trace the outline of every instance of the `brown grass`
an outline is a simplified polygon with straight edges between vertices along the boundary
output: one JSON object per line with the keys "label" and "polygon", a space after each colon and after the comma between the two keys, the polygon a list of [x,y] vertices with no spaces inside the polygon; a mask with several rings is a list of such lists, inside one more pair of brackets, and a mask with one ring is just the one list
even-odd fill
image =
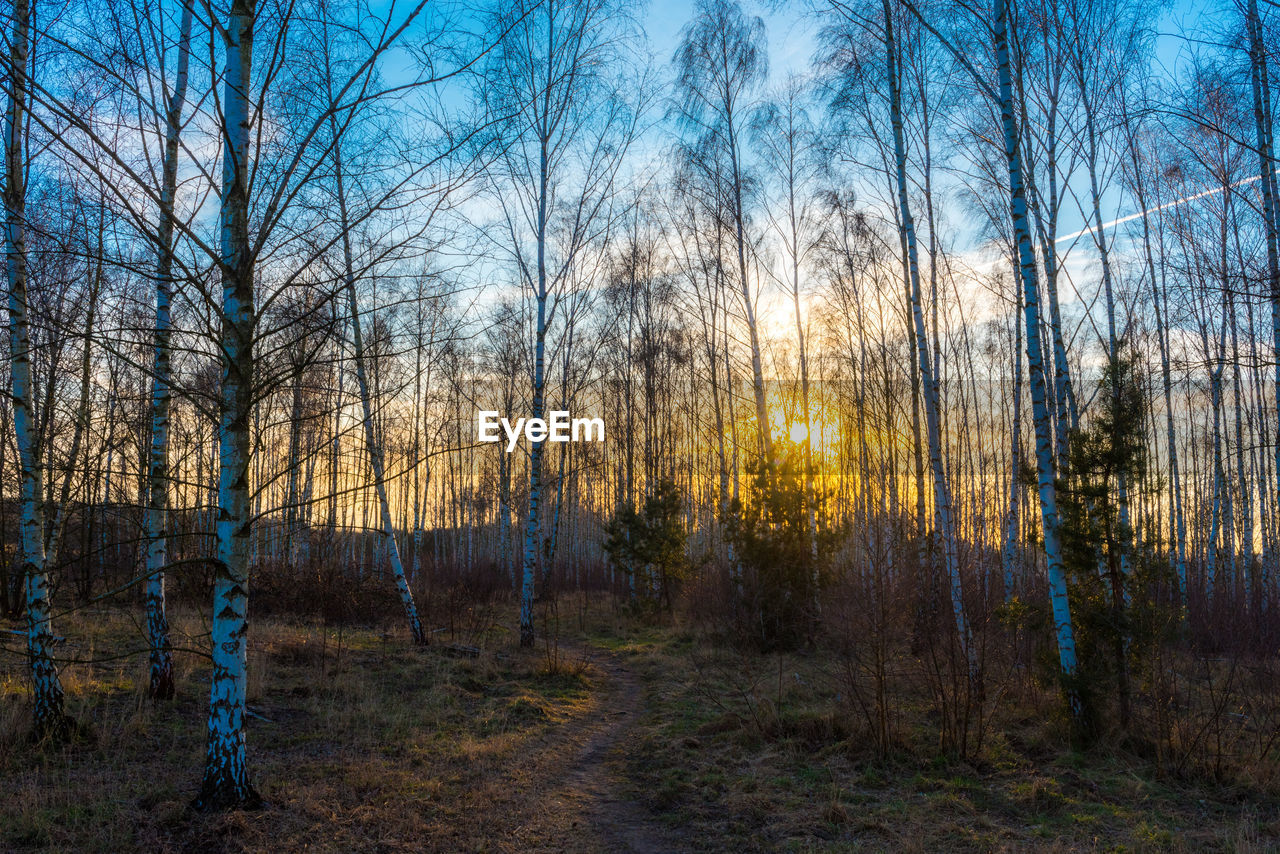
{"label": "brown grass", "polygon": [[706,841],[698,850],[725,852],[760,851],[1089,851],[1256,852],[1280,850],[1280,805],[1274,785],[1252,785],[1242,778],[1228,784],[1159,774],[1153,763],[1108,744],[1081,753],[1066,747],[1065,725],[1040,707],[1008,703],[992,719],[992,731],[979,754],[967,761],[939,754],[937,730],[927,696],[894,696],[900,731],[896,749],[879,755],[837,680],[829,677],[838,666],[822,654],[758,656],[719,647],[695,631],[669,628],[633,631],[602,625],[594,628],[595,642],[616,650],[648,686],[647,711],[627,750],[633,795],[687,838]]}
{"label": "brown grass", "polygon": [[[251,627],[248,740],[251,769],[268,806],[263,811],[207,816],[189,810],[202,769],[208,672],[199,655],[177,654],[178,700],[156,707],[145,700],[145,655],[63,667],[69,712],[93,731],[91,741],[60,749],[29,745],[24,736],[29,714],[20,658],[6,654],[0,680],[0,786],[0,851],[324,851],[525,850],[518,837],[538,816],[541,804],[521,798],[549,780],[557,755],[573,749],[568,740],[554,738],[595,706],[591,672],[548,673],[539,654],[521,655],[498,641],[477,659],[450,657],[437,648],[415,649],[398,630],[336,630],[269,620]],[[65,618],[58,627],[69,639],[62,655],[85,661],[139,649],[139,631],[132,615],[119,611]],[[198,636],[202,626],[188,614],[174,619],[176,637]]]}
{"label": "brown grass", "polygon": [[[588,808],[565,794],[565,778],[582,758],[583,733],[612,710],[618,688],[583,655],[587,646],[616,655],[643,684],[644,711],[625,728],[611,796],[637,801],[652,824],[695,851],[1175,851],[1261,852],[1279,850],[1280,812],[1272,774],[1221,782],[1159,774],[1151,762],[1109,744],[1081,754],[1064,747],[1062,723],[1032,698],[1010,699],[993,718],[981,751],[966,761],[941,755],[928,694],[896,696],[894,748],[877,753],[829,660],[818,654],[761,656],[734,652],[679,624],[649,625],[619,615],[608,602],[560,604],[562,643],[521,653],[506,634],[489,635],[479,658],[449,656],[439,646],[416,650],[398,625],[342,630],[276,618],[251,627],[249,758],[266,810],[207,816],[190,811],[203,761],[207,666],[195,652],[177,655],[178,700],[157,707],[144,699],[145,664],[136,612],[120,610],[78,614],[58,623],[68,641],[61,654],[83,662],[63,667],[70,712],[93,732],[91,740],[56,750],[26,742],[28,704],[21,655],[5,653],[0,666],[0,852],[606,851]],[[174,619],[176,644],[195,650],[205,629],[198,617],[181,612]]]}

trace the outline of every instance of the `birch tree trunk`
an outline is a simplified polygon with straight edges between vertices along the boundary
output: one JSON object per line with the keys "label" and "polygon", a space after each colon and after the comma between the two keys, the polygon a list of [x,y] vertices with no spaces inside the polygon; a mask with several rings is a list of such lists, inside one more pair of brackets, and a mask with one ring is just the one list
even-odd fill
{"label": "birch tree trunk", "polygon": [[916,359],[924,394],[927,437],[931,472],[934,488],[935,516],[941,541],[954,619],[971,682],[979,678],[978,660],[964,606],[958,554],[953,526],[951,495],[943,457],[938,387],[934,381],[934,367],[931,359],[923,311],[916,235],[908,198],[905,143],[902,116],[897,49],[893,30],[892,11],[889,0],[884,0],[886,67],[896,170],[896,189],[900,220],[900,239],[907,261],[911,309],[915,333]]}
{"label": "birch tree trunk", "polygon": [[164,568],[167,561],[167,520],[169,501],[170,359],[170,305],[173,287],[172,282],[174,217],[179,141],[187,86],[193,13],[192,0],[186,0],[183,5],[175,82],[166,107],[165,145],[160,198],[160,221],[158,231],[153,369],[151,403],[151,437],[148,482],[149,501],[146,518],[146,605],[149,648],[149,695],[154,699],[171,699],[174,694],[171,647],[165,604]]}
{"label": "birch tree trunk", "polygon": [[[1277,181],[1274,157],[1273,122],[1268,69],[1257,0],[1249,0],[1246,14],[1251,70],[1251,85],[1255,131],[1255,143],[1259,158],[1268,280],[1268,295],[1271,309],[1273,358],[1276,395],[1276,430],[1280,431],[1280,200],[1277,196]],[[1271,436],[1275,455],[1276,488],[1274,506],[1280,508],[1280,433]]]}
{"label": "birch tree trunk", "polygon": [[395,526],[386,488],[384,454],[375,429],[370,389],[368,380],[351,245],[349,215],[346,198],[341,148],[336,120],[331,116],[331,125],[335,135],[333,148],[343,253],[345,288],[347,292],[352,330],[353,355],[364,429],[366,449],[372,471],[376,496],[378,501],[384,546],[390,562],[395,583],[404,608],[410,631],[415,643],[425,645],[427,640],[406,575],[395,535]]}
{"label": "birch tree trunk", "polygon": [[[1035,236],[1039,240],[1044,268],[1050,339],[1044,346],[1042,365],[1051,363],[1054,371],[1054,382],[1048,389],[1050,396],[1050,411],[1053,417],[1056,461],[1060,470],[1067,466],[1069,433],[1078,426],[1078,414],[1066,351],[1058,288],[1060,265],[1056,246],[1058,222],[1061,208],[1058,173],[1058,135],[1064,68],[1055,68],[1046,74],[1046,115],[1044,121],[1044,151],[1047,186],[1047,199],[1037,191],[1034,158],[1029,157],[1024,164],[1024,194],[1029,190],[1029,228],[1034,224]],[[1022,136],[1030,152],[1032,127],[1028,117],[1021,74],[1011,81],[1016,87]],[[1045,50],[1049,51],[1053,33],[1060,32],[1060,22],[1055,21],[1055,26],[1045,33]],[[1048,351],[1051,343],[1052,359]]]}
{"label": "birch tree trunk", "polygon": [[[1138,195],[1139,207],[1142,211],[1143,234],[1148,271],[1152,280],[1153,300],[1161,363],[1161,378],[1165,409],[1165,424],[1169,461],[1169,483],[1175,551],[1175,572],[1180,603],[1186,605],[1187,584],[1186,531],[1173,406],[1169,335],[1165,323],[1168,299],[1163,276],[1163,265],[1159,281],[1151,245],[1150,224],[1145,196],[1139,188]],[[1141,177],[1137,175],[1135,162],[1135,186],[1141,188]],[[1131,151],[1136,152],[1131,144]]]}
{"label": "birch tree trunk", "polygon": [[[546,262],[548,217],[549,163],[549,138],[543,133],[540,139],[539,178],[536,231],[537,250],[536,267],[536,318],[534,352],[533,397],[531,418],[540,420],[543,416],[545,390],[545,342],[546,338],[547,266]],[[543,441],[534,441],[530,451],[529,475],[530,479],[527,522],[524,534],[520,603],[520,646],[532,647],[535,636],[533,617],[534,589],[540,529],[540,504],[542,484]]]}
{"label": "birch tree trunk", "polygon": [[1215,339],[1219,345],[1211,350],[1211,339],[1204,323],[1201,327],[1201,339],[1205,354],[1205,362],[1209,367],[1209,382],[1212,423],[1211,435],[1212,473],[1212,501],[1205,561],[1205,595],[1207,604],[1212,607],[1216,593],[1220,536],[1223,528],[1224,510],[1227,500],[1225,493],[1226,479],[1223,461],[1222,436],[1222,399],[1221,380],[1225,367],[1225,344],[1227,317],[1224,311],[1221,332]]}
{"label": "birch tree trunk", "polygon": [[1038,484],[1051,606],[1062,674],[1067,678],[1066,693],[1073,717],[1078,724],[1082,723],[1084,712],[1077,687],[1072,684],[1078,668],[1076,651],[1060,537],[1060,522],[1057,508],[1054,463],[1053,426],[1049,407],[1040,336],[1039,295],[1035,255],[1032,245],[1018,134],[1014,116],[1013,87],[1009,46],[1009,0],[993,0],[994,44],[998,75],[998,96],[1004,140],[1004,151],[1009,177],[1010,210],[1024,299],[1028,364],[1036,442]]}
{"label": "birch tree trunk", "polygon": [[[364,351],[354,276],[350,251],[350,241],[344,225],[343,238],[346,286],[352,326],[353,353],[364,428],[366,449],[372,471],[376,496],[379,506],[383,542],[414,642],[425,646],[427,640],[405,572],[395,534],[395,526],[386,488],[384,455],[374,427],[371,397],[365,364]],[[346,208],[342,198],[341,166],[338,165],[339,205],[345,224]]]}
{"label": "birch tree trunk", "polygon": [[253,338],[256,321],[254,299],[254,263],[249,244],[248,198],[249,108],[256,0],[233,0],[224,33],[223,160],[221,211],[221,273],[223,286],[220,341],[222,372],[214,598],[211,629],[212,665],[206,765],[201,790],[193,806],[203,810],[258,806],[262,800],[250,783],[246,762],[244,725],[246,696],[250,515],[249,460],[254,359]]}
{"label": "birch tree trunk", "polygon": [[35,736],[63,740],[70,732],[70,720],[65,716],[63,688],[52,654],[54,641],[51,619],[51,588],[45,558],[42,472],[33,404],[31,351],[25,232],[26,194],[25,180],[26,158],[24,150],[31,10],[28,0],[15,0],[11,13],[13,26],[10,36],[9,69],[10,98],[5,123],[5,248],[9,295],[10,352],[13,413],[20,476],[21,574],[25,580],[27,652],[33,688]]}

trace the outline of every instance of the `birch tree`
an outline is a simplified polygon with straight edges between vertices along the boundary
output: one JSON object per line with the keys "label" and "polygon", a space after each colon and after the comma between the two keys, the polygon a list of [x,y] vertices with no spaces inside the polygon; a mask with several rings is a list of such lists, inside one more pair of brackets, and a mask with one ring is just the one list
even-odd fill
{"label": "birch tree", "polygon": [[[343,162],[343,134],[340,129],[338,105],[334,102],[331,34],[326,19],[322,24],[320,41],[324,62],[325,84],[331,104],[328,114],[333,159],[334,193],[338,210],[338,226],[341,242],[341,272],[349,316],[353,360],[364,428],[365,447],[373,477],[383,540],[395,583],[414,643],[424,645],[428,642],[407,576],[395,533],[395,525],[387,492],[384,451],[375,428],[372,396],[369,381],[364,336],[358,302],[357,277],[352,245],[353,225],[348,206],[347,179]],[[321,15],[327,15],[327,10],[322,7]]]}
{"label": "birch tree", "polygon": [[1071,617],[1062,551],[1056,492],[1052,429],[1040,336],[1039,286],[1026,199],[1020,139],[1015,117],[1014,91],[1009,45],[1009,0],[993,0],[994,43],[1004,154],[1007,165],[1010,212],[1023,295],[1027,356],[1036,444],[1038,489],[1051,604],[1061,670],[1068,681],[1067,694],[1073,717],[1080,723],[1085,715],[1077,688],[1071,683],[1077,672],[1074,626]]}
{"label": "birch tree", "polygon": [[64,711],[64,692],[53,655],[54,638],[51,617],[51,582],[46,564],[42,458],[33,400],[30,317],[26,246],[26,180],[28,165],[26,148],[32,9],[28,0],[16,0],[10,13],[8,72],[9,99],[5,120],[5,255],[9,290],[10,362],[11,395],[20,477],[21,574],[25,580],[27,654],[32,678],[34,706],[34,732],[37,737],[60,740],[70,735],[70,722]]}
{"label": "birch tree", "polygon": [[249,149],[253,54],[257,11],[256,0],[233,0],[222,32],[224,52],[222,112],[223,162],[220,211],[221,243],[219,270],[222,285],[220,346],[222,373],[220,395],[217,544],[212,631],[212,669],[206,765],[196,807],[203,809],[258,805],[262,800],[250,782],[246,759],[244,725],[246,695],[250,514],[249,456],[254,367],[253,341],[256,312],[254,297],[254,264],[249,231]]}
{"label": "birch tree", "polygon": [[[505,117],[503,128],[508,141],[490,174],[501,210],[499,250],[507,256],[533,306],[531,418],[544,418],[547,389],[548,334],[562,294],[581,258],[605,236],[614,218],[614,185],[626,151],[636,133],[647,82],[642,75],[630,80],[620,72],[628,57],[628,24],[624,10],[612,0],[543,0],[535,5],[519,4],[498,14],[493,29],[507,33],[495,50],[483,93],[495,115]],[[544,477],[544,441],[533,441],[529,450],[529,487],[521,571],[519,619],[521,646],[533,645],[535,583],[539,573]]]}
{"label": "birch tree", "polygon": [[[1263,27],[1257,0],[1248,0],[1244,12],[1247,33],[1254,135],[1253,140],[1259,163],[1263,227],[1266,258],[1267,290],[1272,326],[1272,353],[1274,364],[1273,380],[1276,388],[1280,390],[1280,187],[1277,182],[1273,107],[1267,49],[1263,39]],[[1273,437],[1276,477],[1280,478],[1280,438]],[[1280,431],[1280,392],[1277,393],[1275,430]],[[1275,505],[1280,508],[1280,479],[1277,481]]]}
{"label": "birch tree", "polygon": [[[264,139],[261,117],[255,114],[255,92],[277,80],[277,70],[289,54],[274,53],[256,91],[253,82],[253,46],[258,14],[254,0],[232,0],[226,24],[219,29],[225,47],[221,109],[222,171],[218,272],[222,286],[218,348],[220,356],[218,513],[212,633],[213,649],[208,748],[204,780],[195,806],[204,810],[256,805],[260,800],[249,779],[245,761],[246,644],[250,546],[253,521],[250,476],[251,432],[254,408],[273,381],[255,357],[255,343],[270,331],[259,328],[255,289],[256,261],[271,244],[299,246],[295,270],[276,281],[267,301],[273,301],[341,240],[341,232],[315,244],[300,243],[299,236],[320,225],[306,208],[294,204],[316,184],[318,171],[331,152],[322,142],[335,112],[343,115],[357,103],[384,96],[375,83],[378,60],[396,45],[424,7],[416,6],[403,18],[374,23],[380,31],[348,74],[317,102],[281,102],[282,107],[298,107],[297,124],[286,137]],[[281,148],[283,167],[257,171],[249,163],[250,152],[264,149]],[[262,209],[250,230],[250,201],[257,196]],[[260,133],[250,148],[250,126]],[[434,79],[429,75],[410,85],[424,85]],[[375,202],[364,215],[380,208]]]}
{"label": "birch tree", "polygon": [[148,486],[146,570],[147,580],[146,598],[150,659],[149,693],[155,699],[171,699],[174,693],[169,630],[165,610],[164,568],[167,560],[166,532],[170,490],[169,449],[171,394],[171,304],[173,296],[174,208],[177,183],[179,147],[188,82],[193,16],[192,0],[184,0],[177,38],[177,52],[174,82],[167,96],[161,185],[159,198],[160,220],[157,230],[155,293],[154,360],[152,367],[151,432]]}
{"label": "birch tree", "polygon": [[884,43],[886,55],[885,75],[888,89],[889,113],[893,139],[899,234],[902,255],[905,260],[907,284],[915,338],[916,367],[919,371],[924,395],[929,458],[934,494],[934,514],[943,548],[943,555],[955,623],[971,681],[978,680],[978,660],[964,604],[952,510],[951,492],[943,457],[942,432],[938,388],[934,376],[937,364],[930,355],[922,304],[918,250],[913,216],[908,196],[907,161],[900,89],[899,55],[894,35],[894,14],[889,0],[884,0]]}
{"label": "birch tree", "polygon": [[684,29],[673,61],[677,69],[676,85],[678,118],[695,136],[705,138],[705,145],[722,151],[728,171],[725,177],[736,256],[736,277],[748,335],[757,426],[757,443],[766,460],[772,460],[772,444],[757,318],[757,294],[748,272],[748,259],[752,252],[746,204],[748,197],[745,151],[746,130],[753,105],[752,101],[768,73],[763,20],[746,16],[737,0],[699,0],[693,21]]}

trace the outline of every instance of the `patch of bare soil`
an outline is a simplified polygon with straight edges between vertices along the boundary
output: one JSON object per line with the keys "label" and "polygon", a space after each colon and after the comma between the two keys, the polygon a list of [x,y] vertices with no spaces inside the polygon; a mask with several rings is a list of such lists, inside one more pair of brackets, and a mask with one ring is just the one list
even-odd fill
{"label": "patch of bare soil", "polygon": [[529,822],[516,829],[507,843],[514,846],[509,850],[535,852],[607,852],[615,854],[673,854],[690,850],[645,807],[625,795],[622,745],[643,708],[643,691],[637,678],[611,654],[576,649],[576,654],[590,662],[593,676],[601,682],[592,711],[571,723],[559,737],[563,742],[549,745],[540,760],[546,763],[546,790],[525,792],[538,806]]}

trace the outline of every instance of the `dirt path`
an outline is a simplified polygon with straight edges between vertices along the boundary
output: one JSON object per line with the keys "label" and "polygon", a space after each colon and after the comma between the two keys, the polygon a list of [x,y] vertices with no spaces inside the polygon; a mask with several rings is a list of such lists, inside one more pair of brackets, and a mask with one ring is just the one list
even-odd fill
{"label": "dirt path", "polygon": [[585,801],[585,813],[593,829],[609,847],[608,851],[632,854],[652,854],[677,850],[668,835],[655,826],[651,813],[642,806],[620,794],[623,781],[618,765],[622,758],[616,754],[625,735],[643,709],[642,689],[636,677],[612,656],[597,654],[592,657],[596,666],[605,673],[612,687],[611,700],[589,734],[578,763],[566,779],[566,792]]}
{"label": "dirt path", "polygon": [[626,795],[621,751],[627,735],[643,710],[643,693],[639,680],[616,657],[604,652],[575,648],[570,655],[589,661],[603,688],[595,713],[574,724],[573,750],[565,752],[566,763],[556,776],[558,784],[547,792],[541,811],[542,819],[521,833],[528,850],[628,854],[675,854],[689,849],[658,823],[652,813]]}

